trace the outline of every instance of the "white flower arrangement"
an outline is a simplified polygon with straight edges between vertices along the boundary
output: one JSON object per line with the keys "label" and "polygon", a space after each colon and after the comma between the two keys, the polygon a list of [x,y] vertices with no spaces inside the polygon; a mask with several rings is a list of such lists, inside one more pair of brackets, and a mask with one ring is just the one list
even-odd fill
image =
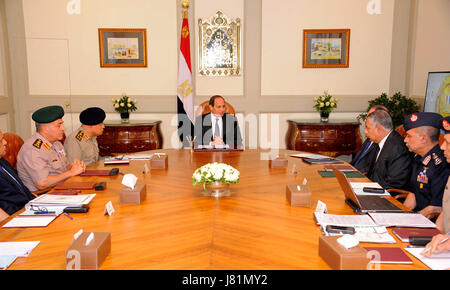
{"label": "white flower arrangement", "polygon": [[120,113],[131,112],[137,110],[136,103],[137,105],[137,101],[136,100],[132,100],[125,94],[127,93],[123,93],[121,98],[117,99],[112,98],[113,107],[114,105],[114,110]]}
{"label": "white flower arrangement", "polygon": [[318,112],[331,113],[332,110],[337,107],[338,98],[333,97],[329,94],[327,90],[325,90],[323,95],[318,97],[314,97],[314,104],[313,108],[315,108]]}
{"label": "white flower arrangement", "polygon": [[235,184],[239,182],[240,172],[231,166],[223,163],[219,163],[215,162],[216,163],[209,163],[197,169],[193,174],[192,178],[193,182],[193,186],[203,183],[204,188],[206,184],[210,184],[216,181],[231,184]]}

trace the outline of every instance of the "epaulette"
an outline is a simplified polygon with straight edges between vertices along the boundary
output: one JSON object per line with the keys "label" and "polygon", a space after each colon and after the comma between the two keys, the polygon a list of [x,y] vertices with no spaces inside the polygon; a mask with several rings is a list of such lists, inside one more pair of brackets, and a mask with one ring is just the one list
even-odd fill
{"label": "epaulette", "polygon": [[81,131],[79,131],[75,137],[78,141],[82,141],[83,137],[86,141],[89,139],[89,136]]}
{"label": "epaulette", "polygon": [[38,139],[35,140],[33,144],[33,146],[39,149],[40,149],[43,143],[43,142],[42,140],[38,138]]}

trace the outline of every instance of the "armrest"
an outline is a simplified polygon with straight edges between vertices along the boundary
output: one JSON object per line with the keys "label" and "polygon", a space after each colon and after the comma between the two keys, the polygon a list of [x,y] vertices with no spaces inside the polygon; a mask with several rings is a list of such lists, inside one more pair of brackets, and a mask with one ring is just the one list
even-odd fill
{"label": "armrest", "polygon": [[396,189],[393,188],[385,190],[390,193],[394,193],[397,194],[393,197],[396,199],[402,198],[406,198],[409,193],[411,193],[411,192],[404,190],[400,189]]}

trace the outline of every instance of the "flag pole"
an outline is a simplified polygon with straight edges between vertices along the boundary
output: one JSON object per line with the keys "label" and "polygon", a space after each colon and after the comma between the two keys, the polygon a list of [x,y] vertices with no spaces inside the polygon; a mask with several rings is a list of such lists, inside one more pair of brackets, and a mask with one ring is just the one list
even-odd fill
{"label": "flag pole", "polygon": [[191,60],[190,49],[190,35],[188,21],[188,16],[189,0],[181,0],[182,14],[182,25],[180,42],[179,63],[178,79],[177,98],[178,124],[178,134],[183,145],[184,148],[189,146],[186,142],[186,136],[192,138],[194,127],[195,116],[194,115],[194,94],[192,80]]}

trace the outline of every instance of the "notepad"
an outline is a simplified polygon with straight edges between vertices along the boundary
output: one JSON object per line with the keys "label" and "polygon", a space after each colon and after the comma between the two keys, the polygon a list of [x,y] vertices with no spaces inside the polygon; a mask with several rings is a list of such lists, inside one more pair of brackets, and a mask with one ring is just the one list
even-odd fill
{"label": "notepad", "polygon": [[369,213],[373,220],[376,224],[381,225],[388,227],[394,226],[399,227],[407,227],[430,228],[436,228],[436,225],[424,216],[418,213]]}
{"label": "notepad", "polygon": [[20,257],[27,257],[31,252],[34,248],[36,248],[40,241],[26,241],[22,242],[0,242],[0,256],[10,255]]}
{"label": "notepad", "polygon": [[418,259],[432,270],[441,270],[450,269],[450,258],[432,258],[424,257],[424,256],[420,254],[423,252],[424,248],[406,248],[405,250],[411,254]]}
{"label": "notepad", "polygon": [[317,224],[324,225],[348,226],[376,226],[373,220],[367,215],[338,215],[326,214],[318,212],[313,213],[317,223]]}
{"label": "notepad", "polygon": [[14,262],[17,257],[17,256],[12,255],[8,255],[2,256],[0,254],[0,270],[5,270]]}
{"label": "notepad", "polygon": [[374,263],[389,264],[412,264],[413,262],[404,252],[401,248],[393,247],[362,247],[364,248],[368,251],[375,251],[379,253],[380,254],[379,258],[381,258],[377,261],[376,259],[371,261]]}
{"label": "notepad", "polygon": [[24,216],[20,216],[20,215],[9,221],[9,222],[2,226],[2,228],[28,227],[45,227],[53,221],[57,216],[56,215]]}

